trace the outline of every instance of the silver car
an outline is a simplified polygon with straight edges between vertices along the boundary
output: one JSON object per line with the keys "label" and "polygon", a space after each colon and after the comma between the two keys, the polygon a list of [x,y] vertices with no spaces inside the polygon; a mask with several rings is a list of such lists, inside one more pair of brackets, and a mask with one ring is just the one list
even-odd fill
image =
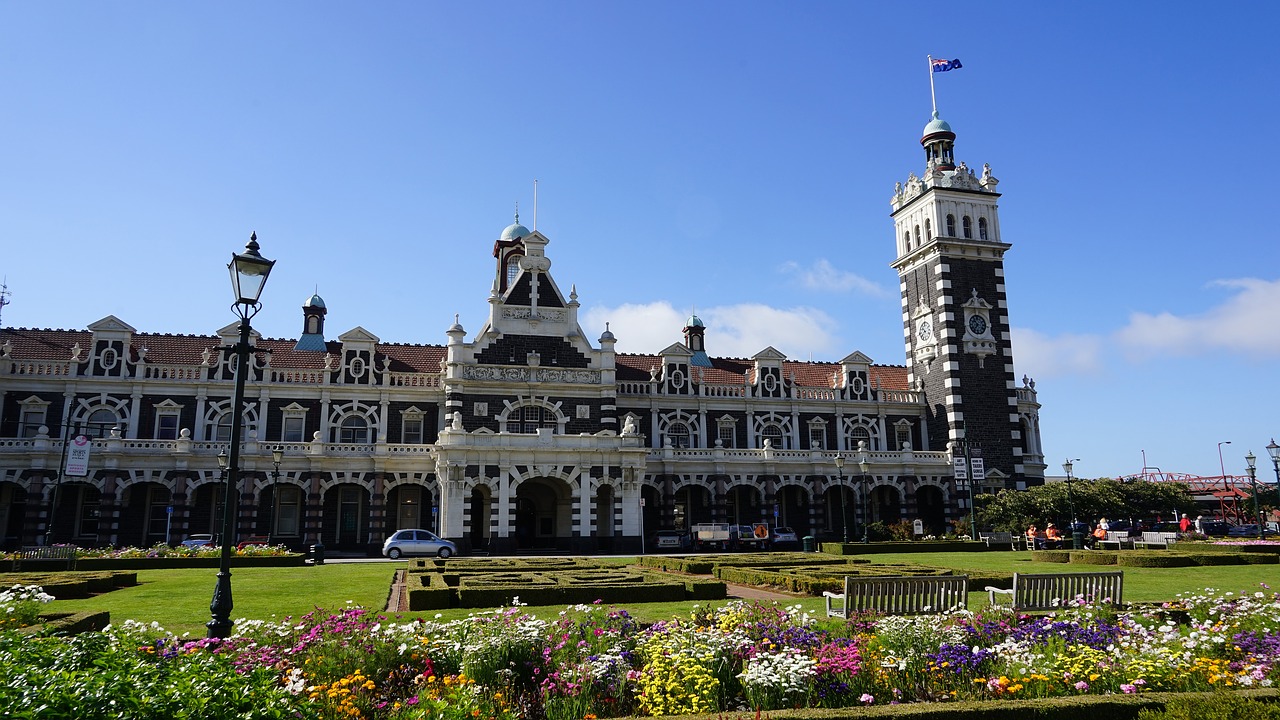
{"label": "silver car", "polygon": [[430,531],[421,529],[405,529],[396,532],[384,542],[382,553],[385,557],[395,560],[405,555],[435,555],[443,559],[457,554],[457,547],[453,542],[441,538]]}

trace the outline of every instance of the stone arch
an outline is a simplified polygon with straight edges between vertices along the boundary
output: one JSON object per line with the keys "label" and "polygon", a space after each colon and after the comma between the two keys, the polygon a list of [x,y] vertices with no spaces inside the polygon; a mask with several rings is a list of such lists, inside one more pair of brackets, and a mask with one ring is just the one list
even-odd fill
{"label": "stone arch", "polygon": [[672,438],[671,432],[682,424],[686,432],[683,434],[688,444],[682,445],[677,441],[672,443],[676,449],[683,447],[692,448],[700,447],[699,440],[701,428],[696,414],[692,414],[682,410],[674,410],[659,415],[657,430],[663,446],[667,445],[668,441]]}
{"label": "stone arch", "polygon": [[529,420],[531,424],[548,427],[547,422],[555,422],[554,434],[563,434],[569,420],[568,416],[562,411],[562,401],[553,402],[547,397],[540,398],[535,395],[528,396],[518,396],[515,401],[504,401],[504,410],[497,416],[499,432],[522,433],[525,422],[523,412],[525,408],[540,408],[543,412],[542,418],[538,420]]}
{"label": "stone arch", "polygon": [[173,500],[172,489],[167,483],[146,479],[133,478],[130,482],[122,483],[118,488],[120,499],[118,541],[122,546],[149,547],[158,543],[166,543],[173,541],[168,532],[171,518],[168,509],[172,507]]}
{"label": "stone arch", "polygon": [[342,404],[331,404],[329,412],[329,443],[371,444],[376,442],[379,429],[379,409],[377,405],[353,400]]}
{"label": "stone arch", "polygon": [[758,485],[748,482],[736,482],[726,488],[725,499],[728,522],[732,524],[744,524],[748,525],[760,522],[763,517],[763,491]]}
{"label": "stone arch", "polygon": [[903,518],[904,493],[897,483],[886,481],[875,481],[869,486],[866,504],[866,512],[869,516],[868,523],[881,522],[891,524]]}
{"label": "stone arch", "polygon": [[[229,437],[232,419],[230,415],[233,399],[226,399],[208,402],[205,408],[204,417],[199,419],[202,423],[204,428],[203,440],[210,442],[230,442]],[[259,421],[259,406],[257,402],[246,399],[243,411],[242,423],[246,439],[252,435],[256,437]],[[226,428],[225,433],[219,430],[224,427]],[[221,421],[226,416],[226,422]]]}
{"label": "stone arch", "polygon": [[54,503],[52,522],[51,539],[52,543],[69,543],[92,548],[98,544],[100,533],[100,506],[103,499],[102,480],[95,480],[91,482],[78,480],[56,484],[52,488]]}
{"label": "stone arch", "polygon": [[365,483],[344,478],[343,481],[333,483],[322,491],[321,538],[326,545],[338,550],[354,550],[363,549],[369,541],[369,520],[370,490]]}
{"label": "stone arch", "polygon": [[77,398],[71,413],[72,432],[78,431],[83,434],[99,438],[109,437],[112,428],[97,424],[92,425],[88,423],[99,423],[104,417],[103,413],[110,412],[115,418],[115,428],[119,428],[121,437],[127,436],[132,419],[130,412],[131,400],[126,397],[113,397],[107,393],[101,393],[90,397]]}
{"label": "stone arch", "polygon": [[712,490],[701,483],[688,483],[675,490],[672,497],[672,518],[671,529],[686,531],[694,525],[713,521],[713,514],[712,510],[713,496]]}
{"label": "stone arch", "polygon": [[385,486],[385,534],[389,535],[397,530],[406,529],[426,529],[436,532],[438,527],[439,511],[437,501],[437,486],[422,480],[399,482]]}
{"label": "stone arch", "polygon": [[26,487],[9,479],[0,480],[0,548],[8,550],[15,550],[20,549],[26,529],[26,520],[28,496],[28,491]]}
{"label": "stone arch", "polygon": [[514,521],[516,549],[553,549],[568,545],[574,525],[574,484],[562,477],[548,473],[523,478],[513,484],[514,496]]}
{"label": "stone arch", "polygon": [[943,489],[932,483],[918,483],[915,488],[916,518],[921,520],[926,534],[941,536],[948,532],[946,495]]}

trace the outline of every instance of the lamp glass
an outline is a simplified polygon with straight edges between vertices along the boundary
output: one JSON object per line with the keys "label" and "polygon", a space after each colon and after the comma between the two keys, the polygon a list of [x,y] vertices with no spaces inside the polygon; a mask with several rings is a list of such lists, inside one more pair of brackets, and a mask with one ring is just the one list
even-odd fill
{"label": "lamp glass", "polygon": [[275,448],[272,452],[273,462],[277,464],[281,463],[283,458],[283,450],[279,448]]}
{"label": "lamp glass", "polygon": [[1256,458],[1254,454],[1250,451],[1245,457],[1247,464],[1248,469],[1254,469],[1256,466]]}
{"label": "lamp glass", "polygon": [[1073,463],[1069,460],[1064,462],[1062,466],[1066,474],[1070,477],[1073,467]]}
{"label": "lamp glass", "polygon": [[228,458],[225,449],[218,454],[217,459],[218,464],[220,469],[225,470],[228,466]]}
{"label": "lamp glass", "polygon": [[838,469],[842,469],[845,463],[844,458],[838,455],[834,460],[834,464]]}
{"label": "lamp glass", "polygon": [[1270,443],[1266,447],[1267,451],[1274,461],[1280,460],[1280,447],[1273,438]]}

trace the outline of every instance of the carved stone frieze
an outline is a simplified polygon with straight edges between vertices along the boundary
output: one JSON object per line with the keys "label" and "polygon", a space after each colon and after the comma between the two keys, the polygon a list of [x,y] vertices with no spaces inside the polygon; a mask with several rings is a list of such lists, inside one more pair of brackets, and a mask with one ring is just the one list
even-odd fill
{"label": "carved stone frieze", "polygon": [[544,367],[502,366],[468,365],[461,368],[462,379],[507,382],[539,382],[581,384],[599,384],[602,378],[598,370]]}

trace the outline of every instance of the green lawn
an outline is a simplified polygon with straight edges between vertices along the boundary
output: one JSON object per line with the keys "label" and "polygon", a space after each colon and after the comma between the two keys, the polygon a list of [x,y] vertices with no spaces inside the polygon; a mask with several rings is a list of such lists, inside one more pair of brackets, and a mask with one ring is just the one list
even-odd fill
{"label": "green lawn", "polygon": [[[384,608],[394,572],[404,563],[377,562],[284,568],[240,568],[233,571],[234,618],[272,619],[303,615],[316,607],[338,609],[350,603],[370,608]],[[53,602],[50,610],[109,610],[114,623],[129,619],[155,621],[172,632],[203,636],[210,615],[209,608],[217,573],[212,569],[138,571],[139,585],[86,599]],[[1155,602],[1173,599],[1179,593],[1212,587],[1236,591],[1257,591],[1259,582],[1280,583],[1280,567],[1263,565],[1156,568],[1125,568],[1125,600]],[[1032,562],[1030,553],[1013,551],[976,553],[898,553],[867,556],[874,561],[905,562],[964,570],[1046,573],[1115,569],[1111,566],[1090,566]],[[651,621],[688,615],[697,602],[639,604],[625,609],[643,621]],[[409,614],[405,617],[462,617],[477,611],[469,608]],[[821,614],[824,606],[822,598],[805,597],[793,601],[812,613]],[[986,604],[987,595],[979,588],[970,594],[970,608]],[[562,607],[528,608],[539,616],[555,616]],[[628,561],[622,558],[606,558],[619,564]]]}

